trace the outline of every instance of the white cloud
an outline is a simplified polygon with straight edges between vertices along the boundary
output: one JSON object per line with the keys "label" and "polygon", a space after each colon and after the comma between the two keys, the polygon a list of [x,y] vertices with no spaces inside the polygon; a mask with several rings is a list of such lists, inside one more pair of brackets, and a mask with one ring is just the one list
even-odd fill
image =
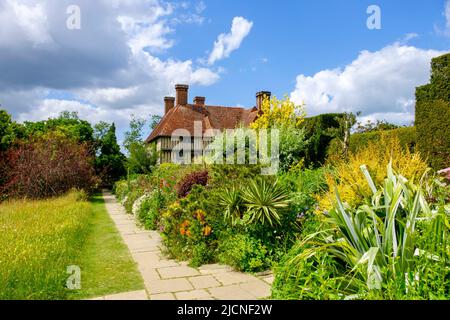
{"label": "white cloud", "polygon": [[234,17],[232,23],[231,32],[226,34],[224,33],[219,35],[217,40],[215,41],[213,49],[209,56],[208,60],[208,64],[211,65],[217,61],[228,57],[234,51],[239,48],[243,40],[249,33],[253,26],[253,22],[249,21],[242,17]]}
{"label": "white cloud", "polygon": [[4,47],[17,46],[19,42],[16,40],[21,38],[29,43],[34,47],[40,47],[44,45],[48,45],[53,43],[53,39],[49,33],[49,27],[47,17],[45,10],[45,4],[37,1],[30,0],[22,2],[13,0],[5,0],[0,6],[0,21],[8,22],[1,24],[3,28],[0,28],[0,47]]}
{"label": "white cloud", "polygon": [[296,80],[296,88],[291,94],[291,98],[297,103],[305,102],[308,115],[315,115],[324,113],[348,111],[353,112],[362,111],[362,117],[369,119],[376,119],[392,121],[399,123],[409,123],[414,116],[415,92],[415,87],[429,82],[430,64],[431,58],[444,53],[434,50],[427,50],[395,43],[375,52],[363,51],[355,60],[345,67],[332,70],[323,70],[311,76],[299,75]]}
{"label": "white cloud", "polygon": [[[66,9],[68,5],[73,4],[73,0],[0,0],[0,97],[0,102],[18,121],[45,119],[51,116],[56,116],[63,110],[78,111],[81,117],[93,122],[101,120],[117,122],[119,137],[131,114],[146,116],[163,112],[163,96],[173,94],[175,82],[184,82],[194,85],[210,85],[219,80],[221,69],[202,66],[190,59],[162,58],[157,55],[172,48],[176,43],[172,37],[178,24],[199,23],[205,5],[200,3],[197,7],[179,6],[159,0],[76,0],[82,12],[81,29],[76,32],[65,29]],[[178,16],[179,20],[176,25],[171,22]]]}

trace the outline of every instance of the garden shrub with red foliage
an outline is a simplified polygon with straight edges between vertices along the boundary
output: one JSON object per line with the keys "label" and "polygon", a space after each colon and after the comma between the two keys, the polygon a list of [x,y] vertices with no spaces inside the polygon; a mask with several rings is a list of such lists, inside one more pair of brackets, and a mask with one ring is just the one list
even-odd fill
{"label": "garden shrub with red foliage", "polygon": [[178,183],[177,188],[177,194],[179,198],[183,198],[187,196],[191,191],[194,185],[198,185],[205,186],[207,185],[209,176],[208,175],[208,171],[204,170],[203,171],[199,171],[191,173],[186,176]]}
{"label": "garden shrub with red foliage", "polygon": [[2,168],[1,172],[3,181],[0,187],[0,198],[42,198],[61,195],[72,189],[82,189],[88,192],[92,190],[97,183],[94,168],[94,158],[88,143],[79,143],[58,135],[47,135],[33,140],[19,142],[1,155],[0,163]]}

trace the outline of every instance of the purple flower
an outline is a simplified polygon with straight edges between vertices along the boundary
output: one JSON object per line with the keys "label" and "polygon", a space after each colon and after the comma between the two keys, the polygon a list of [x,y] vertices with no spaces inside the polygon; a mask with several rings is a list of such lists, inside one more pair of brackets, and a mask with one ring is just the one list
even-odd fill
{"label": "purple flower", "polygon": [[297,214],[297,219],[301,219],[305,217],[305,213],[304,212],[300,212],[302,213]]}

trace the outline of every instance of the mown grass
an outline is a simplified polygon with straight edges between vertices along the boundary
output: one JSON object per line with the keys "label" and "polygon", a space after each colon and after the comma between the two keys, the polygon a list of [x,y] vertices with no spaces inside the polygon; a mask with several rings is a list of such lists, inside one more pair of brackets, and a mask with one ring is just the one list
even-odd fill
{"label": "mown grass", "polygon": [[113,222],[107,213],[102,196],[97,195],[91,198],[91,202],[93,210],[93,215],[90,221],[90,229],[80,257],[80,265],[82,272],[82,286],[81,290],[71,291],[69,295],[70,299],[88,298],[115,293],[139,290],[144,288],[143,281],[137,269],[136,265],[115,226]]}
{"label": "mown grass", "polygon": [[[90,202],[83,198],[81,193],[72,192],[65,196],[52,199],[35,201],[17,200],[0,204],[0,299],[28,300],[33,299],[75,299],[143,288],[142,281],[126,248],[98,196]],[[82,290],[70,291],[65,287],[68,276],[67,267],[72,265],[80,266],[82,271],[81,282]]]}

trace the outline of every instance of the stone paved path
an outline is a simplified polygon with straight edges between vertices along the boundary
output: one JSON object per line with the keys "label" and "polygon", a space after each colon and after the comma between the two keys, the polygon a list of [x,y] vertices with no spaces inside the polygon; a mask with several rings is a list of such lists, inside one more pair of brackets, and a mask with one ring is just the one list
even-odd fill
{"label": "stone paved path", "polygon": [[122,205],[116,201],[115,196],[108,192],[103,193],[107,210],[128,247],[144,280],[146,290],[126,293],[96,298],[110,300],[124,300],[128,299],[137,300],[149,298],[153,300],[206,300],[210,299],[245,300],[263,299],[270,296],[270,289],[273,279],[273,275],[255,276],[233,271],[230,267],[216,264],[206,265],[199,268],[188,267],[186,262],[179,262],[169,259],[162,254],[161,247],[163,246],[160,235],[155,231],[146,231],[136,226],[134,219],[131,215],[127,215]]}

